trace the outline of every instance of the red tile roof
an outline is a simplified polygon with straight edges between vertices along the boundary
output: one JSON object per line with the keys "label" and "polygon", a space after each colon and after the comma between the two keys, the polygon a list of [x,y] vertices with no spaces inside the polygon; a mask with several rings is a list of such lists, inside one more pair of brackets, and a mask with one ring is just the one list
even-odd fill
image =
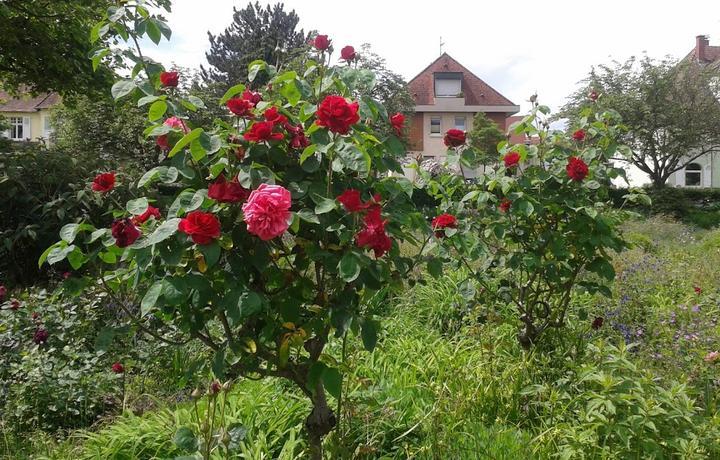
{"label": "red tile roof", "polygon": [[444,53],[409,82],[409,89],[417,105],[434,105],[434,87],[433,72],[459,72],[463,73],[462,88],[466,105],[491,105],[508,106],[516,105],[447,54]]}
{"label": "red tile roof", "polygon": [[701,62],[698,58],[698,47],[703,47],[703,58],[701,63],[711,63],[720,64],[720,46],[710,46],[707,36],[696,36],[696,45],[683,60],[690,60],[693,62]]}
{"label": "red tile roof", "polygon": [[33,112],[49,108],[60,102],[60,96],[56,93],[41,93],[35,96],[28,94],[22,94],[14,96],[4,91],[0,90],[0,112]]}

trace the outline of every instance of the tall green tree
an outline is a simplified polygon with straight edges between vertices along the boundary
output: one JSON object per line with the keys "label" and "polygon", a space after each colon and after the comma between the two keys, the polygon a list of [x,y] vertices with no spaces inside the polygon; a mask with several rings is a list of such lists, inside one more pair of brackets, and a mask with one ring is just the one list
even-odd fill
{"label": "tall green tree", "polygon": [[375,85],[369,95],[383,103],[389,113],[401,112],[406,114],[414,112],[415,103],[407,87],[407,83],[401,75],[396,73],[387,67],[386,59],[371,50],[371,44],[365,43],[361,45],[361,50],[358,54],[357,64],[358,68],[370,70],[374,73],[376,81]]}
{"label": "tall green tree", "polygon": [[[311,34],[306,35],[303,29],[297,30],[299,18],[295,11],[286,12],[282,3],[263,7],[256,1],[239,10],[234,7],[233,22],[222,33],[216,36],[208,32],[211,50],[205,54],[210,67],[206,68],[201,66],[203,78],[206,84],[223,92],[231,86],[241,82],[247,82],[248,64],[255,60],[262,60],[280,69],[305,52]],[[264,82],[256,79],[255,84]]]}
{"label": "tall green tree", "polygon": [[[640,59],[632,58],[623,63],[615,62],[611,65],[601,65],[591,71],[588,77],[581,82],[577,91],[569,97],[569,101],[562,109],[561,116],[569,119],[571,124],[583,117],[590,105],[597,104],[600,109],[614,109],[620,114],[628,129],[624,140],[630,147],[630,162],[648,175],[655,187],[662,187],[673,172],[683,169],[688,164],[708,153],[720,151],[720,73],[716,67],[703,65],[687,60],[679,61],[672,59],[655,60],[646,56]],[[599,97],[593,103],[592,91]]]}
{"label": "tall green tree", "polygon": [[87,35],[92,25],[102,18],[106,10],[113,2],[106,0],[0,0],[0,79],[7,90],[26,85],[39,92],[56,91],[62,94],[85,92],[94,89],[106,91],[112,81],[111,72],[105,69],[94,72],[88,54],[93,50]]}
{"label": "tall green tree", "polygon": [[498,126],[498,125],[488,118],[486,114],[482,112],[478,112],[473,118],[472,130],[468,133],[469,143],[476,150],[480,160],[484,165],[497,158],[498,153],[497,144],[506,138],[505,134]]}

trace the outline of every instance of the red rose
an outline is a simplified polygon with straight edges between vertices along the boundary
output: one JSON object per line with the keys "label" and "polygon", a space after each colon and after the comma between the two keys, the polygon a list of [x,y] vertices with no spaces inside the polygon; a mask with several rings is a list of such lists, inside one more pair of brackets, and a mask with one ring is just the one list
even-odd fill
{"label": "red rose", "polygon": [[313,43],[314,47],[318,50],[323,51],[327,50],[330,46],[331,40],[328,39],[328,35],[317,35],[314,40]]}
{"label": "red rose", "polygon": [[216,216],[211,213],[199,211],[192,211],[184,218],[179,222],[178,229],[182,232],[192,237],[192,242],[202,245],[210,244],[214,240],[220,237],[221,233],[220,223]]}
{"label": "red rose", "polygon": [[265,111],[264,114],[265,120],[274,124],[282,124],[287,122],[287,118],[283,115],[279,113],[277,107],[273,106]]}
{"label": "red rose", "polygon": [[403,129],[405,118],[402,113],[396,113],[390,117],[390,121],[391,125],[399,137],[402,137],[403,133]]}
{"label": "red rose", "polygon": [[588,166],[582,159],[572,156],[568,160],[566,168],[567,173],[571,180],[579,182],[583,180],[588,174]]}
{"label": "red rose", "polygon": [[433,219],[431,224],[433,231],[435,231],[436,236],[440,237],[445,236],[445,232],[440,230],[447,228],[457,228],[457,219],[454,215],[445,213],[440,215],[439,215]]}
{"label": "red rose", "polygon": [[244,139],[251,142],[258,142],[276,140],[281,140],[284,138],[283,133],[273,132],[275,125],[273,122],[267,121],[265,122],[259,121],[254,123],[249,130],[244,133]]}
{"label": "red rose", "polygon": [[4,300],[7,294],[7,289],[4,285],[0,285],[0,301]]}
{"label": "red rose", "polygon": [[92,190],[98,192],[105,193],[110,191],[114,188],[115,184],[115,174],[116,173],[112,172],[98,174],[94,179],[92,185]]}
{"label": "red rose", "polygon": [[597,330],[601,328],[602,327],[604,322],[604,318],[602,317],[596,317],[593,321],[591,325],[591,326],[593,330]]}
{"label": "red rose", "polygon": [[226,103],[227,108],[234,114],[239,117],[247,117],[251,115],[251,109],[255,106],[249,100],[235,97],[228,100]]}
{"label": "red rose", "polygon": [[696,294],[698,295],[702,294],[702,288],[698,286],[694,286],[693,288]]}
{"label": "red rose", "polygon": [[112,225],[111,232],[116,241],[116,245],[121,248],[124,248],[133,244],[141,235],[140,231],[129,219],[125,218],[126,219],[116,220]]}
{"label": "red rose", "polygon": [[19,300],[15,299],[14,298],[11,302],[10,306],[11,310],[16,311],[21,307],[21,304]]}
{"label": "red rose", "polygon": [[501,201],[499,205],[499,210],[504,213],[508,212],[512,205],[512,201],[506,198],[502,200]]}
{"label": "red rose", "polygon": [[582,129],[578,129],[572,134],[572,138],[577,141],[581,142],[585,140],[586,136],[586,131]]}
{"label": "red rose", "polygon": [[328,95],[319,105],[317,112],[317,118],[316,125],[327,127],[331,132],[342,134],[347,134],[351,126],[359,121],[358,108],[358,102],[348,103],[344,97],[333,95]]}
{"label": "red rose", "polygon": [[256,106],[262,99],[262,97],[260,93],[252,91],[248,89],[247,89],[241,95],[242,99],[244,99],[248,101],[254,106]]}
{"label": "red rose", "polygon": [[179,73],[174,71],[166,72],[164,71],[160,73],[160,81],[163,87],[169,87],[174,87],[173,88],[178,86]]}
{"label": "red rose", "polygon": [[446,132],[444,138],[444,142],[447,147],[458,147],[464,144],[466,140],[466,135],[463,131],[456,129],[451,129]]}
{"label": "red rose", "polygon": [[38,345],[46,343],[49,336],[49,335],[48,331],[43,328],[38,328],[35,332],[33,338],[33,342]]}
{"label": "red rose", "polygon": [[341,49],[341,59],[349,62],[350,61],[355,60],[357,56],[354,47],[350,46],[346,46]]}
{"label": "red rose", "polygon": [[360,191],[355,189],[347,189],[336,199],[343,205],[347,212],[357,212],[367,208],[362,203]]}
{"label": "red rose", "polygon": [[214,380],[210,385],[209,389],[209,393],[212,395],[216,395],[217,394],[221,391],[222,387],[221,383],[217,380]]}
{"label": "red rose", "polygon": [[152,206],[148,205],[147,209],[141,214],[137,216],[134,216],[131,220],[133,224],[138,225],[142,224],[149,220],[152,217],[159,220],[161,218],[161,214],[159,209]]}
{"label": "red rose", "polygon": [[249,191],[240,185],[236,177],[230,182],[226,181],[225,176],[221,173],[213,183],[208,186],[208,197],[219,202],[230,203],[236,203],[246,200],[250,193]]}
{"label": "red rose", "polygon": [[520,155],[518,152],[512,151],[505,155],[503,159],[506,168],[510,168],[515,166],[519,164],[520,159]]}
{"label": "red rose", "polygon": [[169,147],[168,138],[167,134],[164,134],[157,137],[156,142],[157,146],[162,150],[169,150]]}
{"label": "red rose", "polygon": [[124,373],[124,367],[120,362],[115,362],[111,368],[113,373],[120,374]]}
{"label": "red rose", "polygon": [[382,220],[381,215],[381,210],[379,206],[372,206],[364,218],[364,227],[356,236],[356,242],[357,246],[372,249],[376,258],[380,257],[390,250],[392,245],[392,241],[386,233],[384,228],[387,221]]}

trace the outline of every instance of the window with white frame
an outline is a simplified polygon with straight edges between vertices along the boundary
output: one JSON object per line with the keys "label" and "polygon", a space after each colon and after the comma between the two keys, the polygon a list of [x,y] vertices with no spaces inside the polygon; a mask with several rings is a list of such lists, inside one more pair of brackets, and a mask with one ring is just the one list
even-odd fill
{"label": "window with white frame", "polygon": [[23,117],[9,117],[9,122],[10,126],[9,133],[9,138],[13,140],[21,140],[25,139],[24,122]]}
{"label": "window with white frame", "polygon": [[455,116],[454,121],[454,128],[462,131],[466,131],[466,118],[463,116]]}
{"label": "window with white frame", "polygon": [[43,136],[45,139],[49,139],[53,131],[52,125],[51,123],[50,116],[46,115],[44,117],[43,132]]}
{"label": "window with white frame", "polygon": [[437,117],[433,116],[430,121],[430,134],[433,135],[440,135],[441,131],[441,119],[438,115]]}
{"label": "window with white frame", "polygon": [[456,72],[441,72],[435,73],[434,84],[436,97],[459,97],[462,92],[462,73]]}
{"label": "window with white frame", "polygon": [[689,163],[685,168],[685,186],[701,186],[702,182],[702,166],[697,163]]}

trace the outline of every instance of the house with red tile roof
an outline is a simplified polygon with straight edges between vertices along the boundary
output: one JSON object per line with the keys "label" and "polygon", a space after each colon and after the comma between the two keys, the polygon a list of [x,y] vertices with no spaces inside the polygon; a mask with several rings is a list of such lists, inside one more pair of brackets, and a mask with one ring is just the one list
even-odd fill
{"label": "house with red tile roof", "polygon": [[415,101],[415,113],[411,119],[409,133],[410,155],[416,158],[443,161],[448,148],[443,144],[443,136],[450,129],[471,130],[474,115],[479,112],[485,113],[502,131],[506,132],[506,119],[519,111],[519,107],[445,52],[409,82],[409,90]]}
{"label": "house with red tile roof", "polygon": [[[720,153],[712,152],[701,156],[685,166],[686,167],[671,174],[667,181],[668,185],[679,187],[720,187]],[[704,35],[697,35],[695,46],[682,61],[687,62],[696,63],[703,66],[708,66],[717,70],[720,78],[720,46],[711,46],[708,37]],[[688,155],[688,159],[693,157]]]}
{"label": "house with red tile roof", "polygon": [[8,138],[14,141],[48,141],[52,130],[50,119],[50,109],[61,101],[60,96],[56,93],[42,93],[34,95],[27,91],[21,90],[16,96],[0,89],[0,115],[5,117],[10,126],[6,131],[0,132],[0,136]]}

